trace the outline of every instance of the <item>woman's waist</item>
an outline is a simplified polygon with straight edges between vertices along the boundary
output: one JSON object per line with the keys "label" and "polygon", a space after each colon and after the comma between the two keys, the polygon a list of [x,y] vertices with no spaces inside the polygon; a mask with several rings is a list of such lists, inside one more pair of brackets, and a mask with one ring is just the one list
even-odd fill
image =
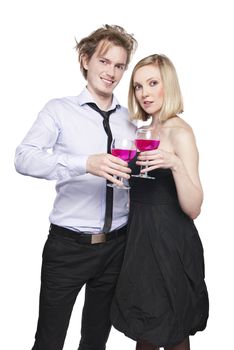
{"label": "woman's waist", "polygon": [[177,192],[175,186],[168,186],[169,184],[153,181],[155,183],[151,183],[149,182],[153,180],[146,180],[142,179],[143,184],[137,183],[132,183],[131,186],[130,195],[131,201],[135,201],[144,203],[161,204],[165,204],[170,203],[179,204],[178,199]]}
{"label": "woman's waist", "polygon": [[166,206],[167,205],[171,207],[171,206],[178,207],[176,208],[180,207],[179,203],[177,199],[168,197],[164,197],[160,196],[160,197],[153,198],[150,196],[139,197],[137,196],[130,196],[130,200],[131,204],[136,203],[139,205],[150,205],[155,206],[162,205]]}

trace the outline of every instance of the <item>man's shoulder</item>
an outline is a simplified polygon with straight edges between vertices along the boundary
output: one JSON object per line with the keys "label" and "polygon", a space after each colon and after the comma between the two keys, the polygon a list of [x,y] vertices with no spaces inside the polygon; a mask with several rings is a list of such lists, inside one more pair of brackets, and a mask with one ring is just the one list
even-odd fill
{"label": "man's shoulder", "polygon": [[128,109],[124,106],[120,104],[118,104],[118,108],[122,113],[127,115],[128,116],[129,112],[128,114]]}
{"label": "man's shoulder", "polygon": [[77,105],[77,96],[67,96],[63,97],[55,98],[49,100],[46,104],[45,107],[48,108],[57,108],[61,107],[65,105],[73,104]]}
{"label": "man's shoulder", "polygon": [[[122,120],[119,122],[122,123],[123,129],[124,130],[128,130],[128,133],[133,134],[131,135],[135,134],[136,130],[136,124],[131,120],[129,116],[129,112],[127,108],[125,106],[119,105],[119,109],[121,112],[120,119],[118,120]],[[119,119],[119,116],[118,117]]]}

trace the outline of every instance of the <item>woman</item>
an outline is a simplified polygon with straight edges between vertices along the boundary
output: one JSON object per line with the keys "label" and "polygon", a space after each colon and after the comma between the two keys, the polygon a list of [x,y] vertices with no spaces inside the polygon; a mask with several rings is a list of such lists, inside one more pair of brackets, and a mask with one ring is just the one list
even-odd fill
{"label": "woman", "polygon": [[[123,264],[112,306],[111,316],[113,325],[129,337],[137,341],[136,350],[158,350],[160,346],[167,350],[190,350],[189,336],[205,328],[208,316],[208,296],[204,278],[204,265],[202,244],[193,221],[199,215],[203,199],[203,193],[198,171],[198,153],[192,129],[185,121],[177,115],[183,111],[183,103],[175,68],[169,59],[163,55],[152,55],[141,60],[134,68],[130,82],[129,99],[129,110],[134,119],[145,121],[151,116],[152,121],[149,127],[155,135],[160,133],[160,145],[158,149],[139,153],[136,162],[131,165],[133,174],[139,173],[139,166],[148,166],[147,170],[156,180],[135,177],[131,177],[130,209],[128,240]],[[143,169],[141,173],[147,171]]]}

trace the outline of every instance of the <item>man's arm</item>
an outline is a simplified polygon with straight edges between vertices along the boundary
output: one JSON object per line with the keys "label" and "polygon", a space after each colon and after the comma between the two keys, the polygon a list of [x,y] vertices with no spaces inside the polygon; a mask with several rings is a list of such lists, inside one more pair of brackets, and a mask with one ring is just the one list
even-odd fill
{"label": "man's arm", "polygon": [[119,185],[120,183],[113,175],[129,178],[130,169],[127,167],[127,163],[116,157],[109,154],[81,155],[76,155],[68,153],[56,152],[58,153],[52,151],[59,137],[60,131],[60,125],[52,115],[48,109],[44,108],[20,145],[16,148],[15,163],[15,167],[18,172],[24,175],[51,180],[60,180],[89,173],[98,176],[103,177]]}
{"label": "man's arm", "polygon": [[51,151],[53,148],[59,136],[60,128],[58,124],[45,108],[39,115],[37,119],[20,145],[17,147],[15,157],[15,168],[20,174],[51,180],[56,180],[85,174],[86,170],[86,164],[87,156],[75,156],[71,154],[64,153],[57,154]]}

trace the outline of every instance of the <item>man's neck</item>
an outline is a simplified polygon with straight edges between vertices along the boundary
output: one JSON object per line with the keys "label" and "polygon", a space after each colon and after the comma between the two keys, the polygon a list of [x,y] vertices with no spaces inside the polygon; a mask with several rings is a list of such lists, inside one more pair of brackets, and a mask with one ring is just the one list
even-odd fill
{"label": "man's neck", "polygon": [[98,93],[94,91],[87,86],[87,88],[91,94],[95,102],[101,110],[105,111],[109,109],[112,103],[113,95],[113,94],[109,96],[109,95]]}

